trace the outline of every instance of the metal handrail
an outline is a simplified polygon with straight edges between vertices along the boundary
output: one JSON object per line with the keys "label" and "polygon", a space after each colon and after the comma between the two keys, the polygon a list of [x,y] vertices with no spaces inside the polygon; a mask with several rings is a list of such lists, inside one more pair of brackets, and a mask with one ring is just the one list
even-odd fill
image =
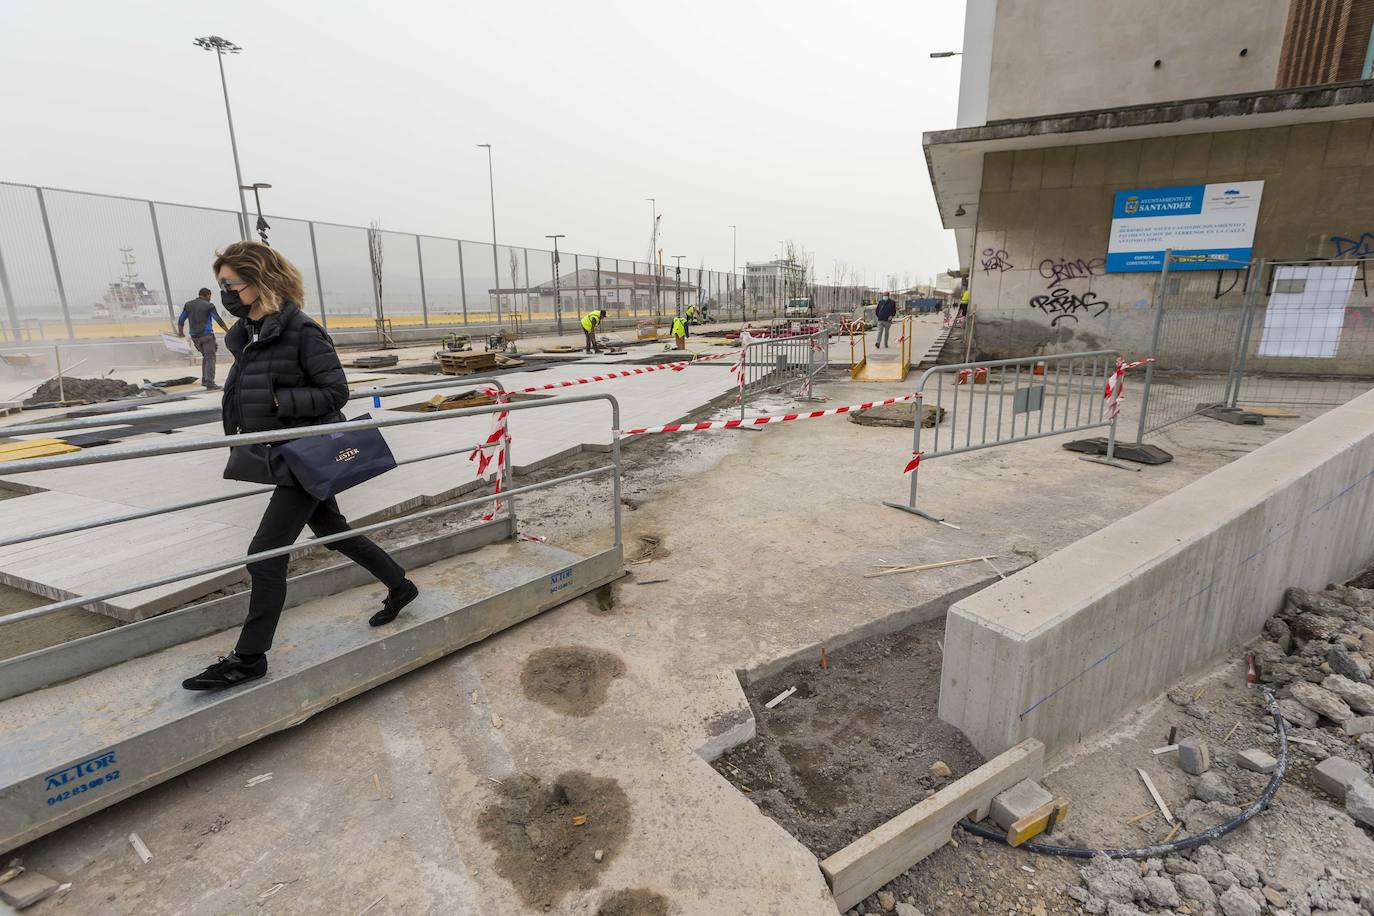
{"label": "metal handrail", "polygon": [[[297,439],[337,432],[384,428],[415,423],[604,400],[610,404],[612,416],[612,464],[567,475],[358,527],[337,534],[311,538],[291,545],[164,575],[93,595],[83,595],[0,617],[0,625],[44,617],[70,608],[79,607],[191,578],[238,567],[247,563],[290,554],[390,527],[472,506],[506,500],[513,521],[513,496],[612,471],[613,479],[613,519],[615,547],[622,544],[622,524],[620,502],[620,407],[614,395],[594,392],[525,402],[495,404],[415,417],[360,420],[291,429],[235,435],[200,441],[151,446],[139,446],[22,460],[9,463],[8,473],[23,473],[56,468],[109,463],[136,458]],[[503,464],[508,479],[510,472],[510,449],[506,447]]]}
{"label": "metal handrail", "polygon": [[[405,394],[450,387],[466,387],[480,384],[493,386],[504,393],[503,383],[496,377],[465,377],[407,382],[392,386],[377,386],[349,391],[348,400]],[[123,413],[113,413],[86,417],[76,417],[45,422],[0,426],[0,432],[9,435],[29,435],[87,428],[98,428],[124,425],[120,419]],[[172,420],[204,413],[211,408],[204,407],[188,410],[138,412],[136,405],[127,415],[141,420]]]}
{"label": "metal handrail", "polygon": [[[921,461],[1008,444],[1103,427],[1112,427],[1111,441],[1115,442],[1115,422],[1105,418],[1105,406],[1100,381],[1105,379],[1118,355],[1113,349],[1008,359],[969,362],[929,367],[919,378],[914,391],[913,454],[921,457]],[[956,383],[949,423],[949,447],[940,449],[940,414],[943,410],[943,382],[936,389],[936,416],[934,447],[922,449],[922,423],[926,392],[932,379],[945,374],[965,379]],[[1045,427],[1045,391],[1051,366],[1054,370],[1054,399],[1064,387],[1070,399],[1078,396],[1078,406],[1071,420],[1069,402],[1065,402],[1062,426],[1059,417],[1059,405],[1056,399],[1047,431]],[[905,504],[888,501],[884,504],[942,523],[942,519],[916,508],[919,465],[911,470],[909,502]],[[1010,435],[1003,436],[1007,369],[1015,369]],[[988,439],[988,426],[991,413],[991,370],[999,370],[995,437]],[[1022,366],[1028,369],[1027,379],[1044,378],[1036,407],[1029,406],[1032,387],[1019,389]],[[962,446],[956,445],[960,441],[959,414],[960,399],[958,387],[966,382],[970,391]],[[980,441],[975,443],[974,418],[980,377],[985,381]],[[1092,385],[1085,385],[1086,372],[1074,379],[1075,365],[1092,369]],[[1018,412],[1026,416],[1025,427],[1019,434],[1016,429]],[[1025,403],[1017,410],[1017,390],[1027,391]],[[1030,413],[1040,413],[1034,433],[1031,429]],[[1064,364],[1069,364],[1068,379],[1061,379]]]}

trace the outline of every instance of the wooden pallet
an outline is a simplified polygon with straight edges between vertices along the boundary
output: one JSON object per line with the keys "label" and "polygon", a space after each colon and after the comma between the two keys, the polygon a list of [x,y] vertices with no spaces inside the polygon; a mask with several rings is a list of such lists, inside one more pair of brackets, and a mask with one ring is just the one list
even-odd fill
{"label": "wooden pallet", "polygon": [[497,356],[496,352],[450,352],[442,351],[437,354],[441,373],[453,375],[464,375],[493,370],[498,367]]}

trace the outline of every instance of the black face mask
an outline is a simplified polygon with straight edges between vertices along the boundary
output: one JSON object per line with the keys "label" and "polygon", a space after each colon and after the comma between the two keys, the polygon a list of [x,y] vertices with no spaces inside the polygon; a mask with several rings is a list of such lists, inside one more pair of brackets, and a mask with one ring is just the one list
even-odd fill
{"label": "black face mask", "polygon": [[238,291],[224,287],[221,291],[221,300],[225,309],[231,316],[241,319],[247,318],[252,306],[242,301]]}

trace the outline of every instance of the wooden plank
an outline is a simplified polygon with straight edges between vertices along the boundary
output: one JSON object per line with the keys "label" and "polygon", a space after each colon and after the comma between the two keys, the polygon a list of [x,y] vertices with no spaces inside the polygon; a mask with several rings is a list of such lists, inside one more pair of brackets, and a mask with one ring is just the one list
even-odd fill
{"label": "wooden plank", "polygon": [[1014,847],[1042,833],[1048,825],[1050,815],[1054,815],[1056,825],[1061,824],[1068,814],[1069,803],[1066,799],[1060,798],[1047,803],[1029,814],[1017,820],[1007,830],[1007,844]]}
{"label": "wooden plank", "polygon": [[1147,773],[1141,768],[1137,768],[1139,775],[1146,787],[1149,793],[1159,808],[1166,821],[1171,824],[1175,822],[1172,814]]}
{"label": "wooden plank", "polygon": [[824,860],[820,865],[840,912],[848,910],[947,842],[956,823],[965,816],[985,817],[993,798],[1022,780],[1040,778],[1044,768],[1044,745],[1036,739],[1027,739],[965,776],[951,783],[930,797],[903,812]]}

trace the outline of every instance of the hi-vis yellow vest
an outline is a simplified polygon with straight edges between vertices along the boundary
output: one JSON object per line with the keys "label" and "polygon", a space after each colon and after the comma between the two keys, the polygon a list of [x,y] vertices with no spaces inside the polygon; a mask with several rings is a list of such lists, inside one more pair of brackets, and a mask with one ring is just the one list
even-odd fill
{"label": "hi-vis yellow vest", "polygon": [[672,336],[677,337],[684,337],[686,334],[686,323],[685,319],[679,317],[674,319],[672,325]]}
{"label": "hi-vis yellow vest", "polygon": [[599,313],[594,312],[583,316],[581,320],[581,324],[585,331],[590,332],[594,331],[599,323],[600,319]]}

